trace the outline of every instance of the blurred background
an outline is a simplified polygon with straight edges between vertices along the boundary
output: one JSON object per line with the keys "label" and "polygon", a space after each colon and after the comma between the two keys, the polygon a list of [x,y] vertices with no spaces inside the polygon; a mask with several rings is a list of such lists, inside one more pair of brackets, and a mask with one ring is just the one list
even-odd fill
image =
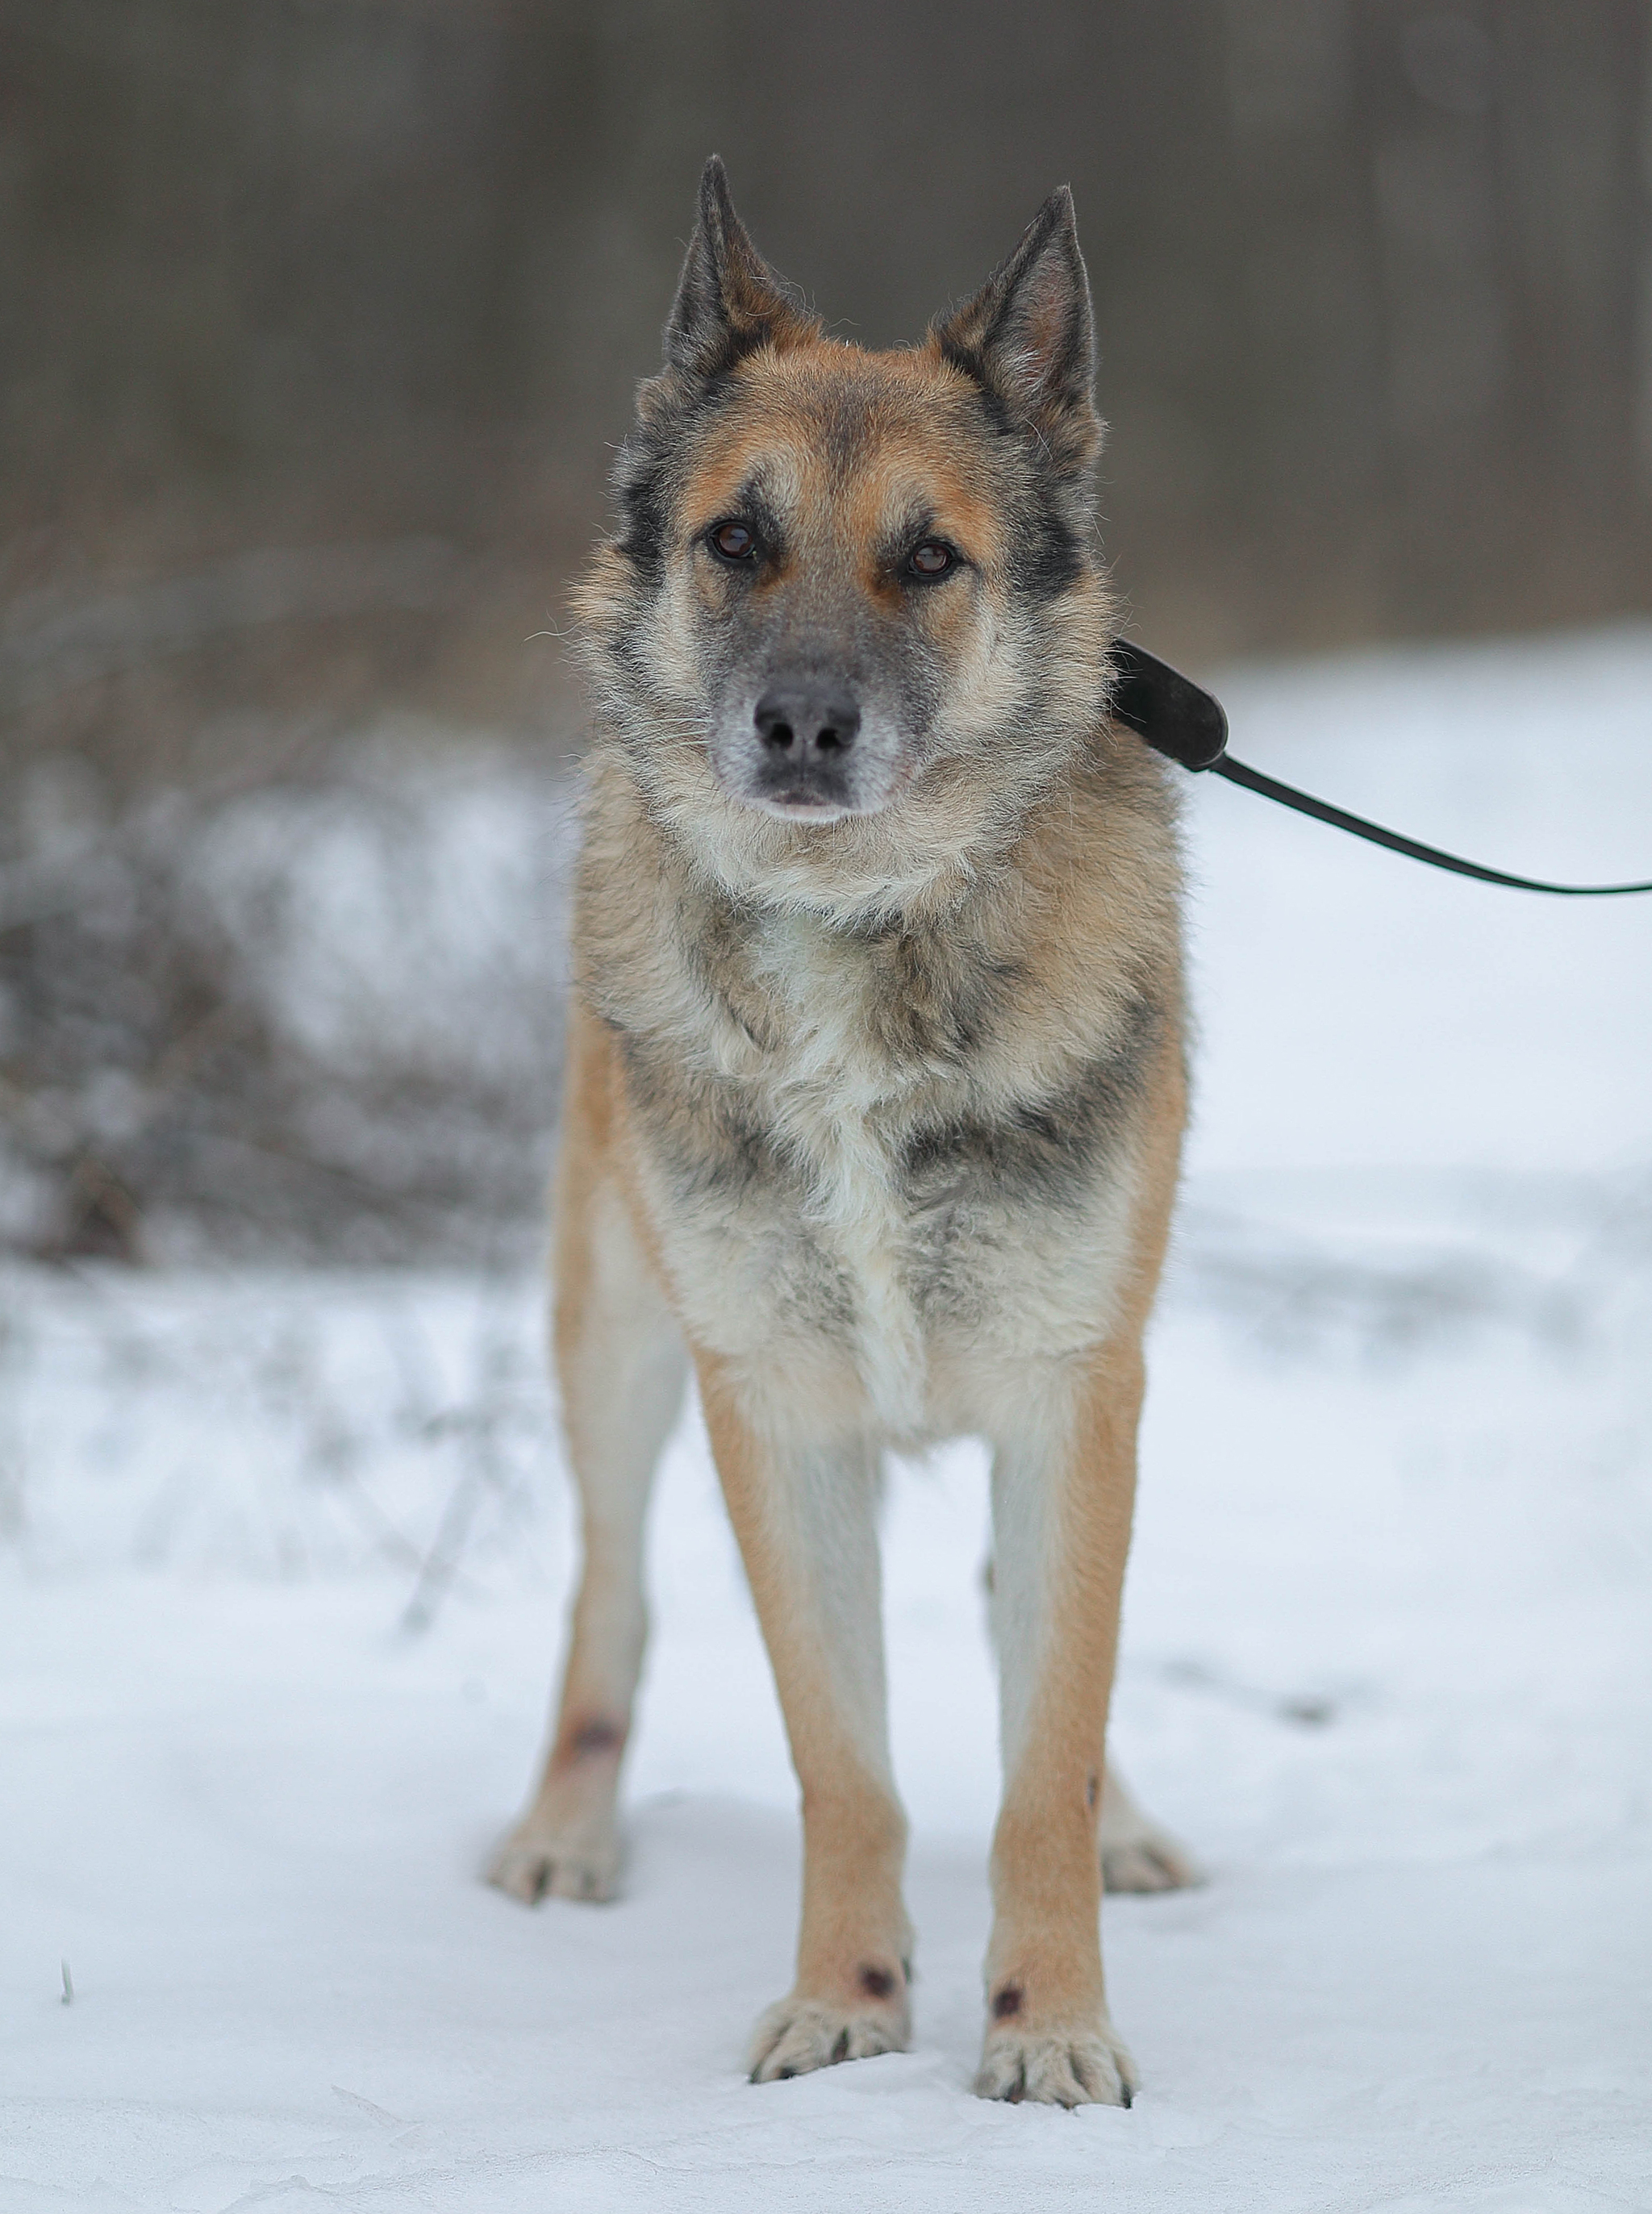
{"label": "blurred background", "polygon": [[565,897],[584,711],[559,635],[638,378],[652,370],[707,153],[719,150],[758,244],[844,333],[896,342],[980,283],[1054,185],[1071,180],[1098,309],[1104,535],[1135,635],[1218,687],[1244,761],[1452,850],[1527,874],[1594,881],[1652,876],[1652,10],[1633,0],[0,0],[0,2080],[25,2104],[4,2141],[28,2204],[401,2206],[563,2203],[572,2159],[590,2205],[654,2207],[766,2162],[787,2206],[865,2204],[870,2160],[909,2207],[1056,2204],[1111,2184],[1130,2206],[1451,2205],[1643,2206],[1652,1675],[1652,900],[1547,901],[1423,869],[1207,778],[1185,780],[1196,1113],[1153,1366],[1112,1738],[1134,1783],[1214,1873],[1198,1899],[1110,1903],[1109,1961],[1153,2091],[1129,2131],[983,2132],[969,2082],[997,1761],[978,1570],[988,1541],[986,1456],[969,1441],[892,1475],[884,1550],[895,1758],[912,1815],[925,2040],[914,2061],[762,2123],[708,2089],[792,1944],[795,1793],[760,1642],[693,1405],[667,1451],[650,1534],[651,1674],[630,1766],[635,1892],[587,1938],[574,1905],[527,1921],[474,1880],[528,1776],[576,1542],[543,1348],[544,1187],[557,1107]]}
{"label": "blurred background", "polygon": [[1638,0],[1050,0],[771,6],[684,0],[0,0],[0,1244],[40,1254],[282,1251],[354,1259],[533,1250],[555,1084],[566,775],[583,725],[558,637],[566,577],[603,519],[606,462],[656,351],[707,151],[720,150],[757,242],[841,331],[877,345],[908,338],[984,275],[1055,182],[1073,182],[1098,309],[1105,539],[1138,635],[1201,670],[1244,657],[1597,622],[1647,609],[1652,577],[1652,28]]}

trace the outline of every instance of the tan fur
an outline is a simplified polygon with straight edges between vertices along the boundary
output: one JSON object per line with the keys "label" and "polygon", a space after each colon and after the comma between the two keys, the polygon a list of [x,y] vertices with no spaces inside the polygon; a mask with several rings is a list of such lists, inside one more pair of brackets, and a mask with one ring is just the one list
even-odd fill
{"label": "tan fur", "polygon": [[[758,2025],[752,2067],[764,2079],[906,2044],[911,1936],[900,1888],[905,1831],[887,1751],[875,1521],[883,1453],[973,1432],[994,1450],[993,1621],[1001,1662],[1005,1797],[994,1840],[983,2092],[1068,2103],[1128,2099],[1133,2070],[1106,2015],[1097,1919],[1102,1871],[1141,1889],[1190,1880],[1188,1863],[1104,1771],[1105,1729],[1134,1488],[1143,1333],[1165,1250],[1185,1104],[1177,847],[1164,768],[1104,713],[1112,608],[1094,559],[1061,535],[1098,434],[1087,396],[1087,295],[1059,201],[976,302],[917,351],[872,356],[823,337],[768,282],[713,174],[668,338],[674,366],[644,394],[630,481],[646,484],[650,537],[599,553],[580,601],[602,722],[589,773],[557,1215],[555,1350],[586,1546],[559,1714],[542,1785],[493,1871],[517,1895],[608,1896],[620,1865],[615,1794],[642,1653],[641,1526],[650,1475],[690,1361],[780,1692],[803,1795],[805,1894],[794,1988]],[[865,701],[866,795],[817,821],[786,819],[744,793],[752,688],[823,663]],[[720,517],[750,511],[773,544],[738,577],[707,549]],[[954,577],[938,590],[912,585],[899,550],[915,531],[955,548]],[[983,384],[1025,413],[1037,437],[1007,441],[982,413]],[[1058,509],[1046,583],[1033,568],[1037,498]]]}

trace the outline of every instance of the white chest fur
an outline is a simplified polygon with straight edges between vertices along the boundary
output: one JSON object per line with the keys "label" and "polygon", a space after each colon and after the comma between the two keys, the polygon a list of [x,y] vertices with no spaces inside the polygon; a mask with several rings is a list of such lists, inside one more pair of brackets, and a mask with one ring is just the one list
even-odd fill
{"label": "white chest fur", "polygon": [[896,1063],[880,1044],[870,1015],[874,980],[862,945],[807,917],[779,914],[764,925],[754,963],[783,1014],[783,1040],[768,1056],[760,1085],[771,1130],[807,1180],[807,1214],[815,1236],[834,1253],[855,1290],[858,1367],[878,1416],[896,1433],[916,1434],[923,1426],[927,1379],[923,1335],[902,1263],[909,1225],[898,1172],[897,1148],[904,1103],[922,1079],[922,1069]]}

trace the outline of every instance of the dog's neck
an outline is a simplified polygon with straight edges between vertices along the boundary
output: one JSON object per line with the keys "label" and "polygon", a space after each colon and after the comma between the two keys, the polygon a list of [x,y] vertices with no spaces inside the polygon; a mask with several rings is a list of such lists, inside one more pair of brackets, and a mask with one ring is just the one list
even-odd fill
{"label": "dog's neck", "polygon": [[768,1088],[778,1099],[817,1090],[831,1108],[905,1120],[960,1110],[957,1086],[1007,1100],[1055,1092],[1106,1052],[1137,1003],[1179,1004],[1173,802],[1162,767],[1133,737],[1103,734],[1061,793],[1022,814],[1016,837],[957,860],[954,872],[909,871],[919,895],[908,905],[888,872],[862,890],[839,868],[829,902],[803,872],[736,878],[648,805],[624,750],[610,745],[594,757],[574,938],[576,978],[588,1004],[625,1037],[639,1068],[655,1058],[682,1076]]}
{"label": "dog's neck", "polygon": [[1083,743],[1053,742],[1038,773],[991,789],[939,762],[883,812],[817,826],[788,823],[741,804],[698,779],[691,792],[681,791],[683,767],[668,755],[664,766],[628,750],[621,757],[650,826],[685,877],[745,915],[796,917],[854,939],[956,926],[1051,804],[1060,769]]}

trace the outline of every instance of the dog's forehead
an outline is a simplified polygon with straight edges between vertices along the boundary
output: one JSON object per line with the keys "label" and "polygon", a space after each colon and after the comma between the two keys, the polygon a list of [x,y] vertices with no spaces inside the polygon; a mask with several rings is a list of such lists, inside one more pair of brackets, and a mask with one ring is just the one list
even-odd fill
{"label": "dog's forehead", "polygon": [[990,480],[993,457],[967,383],[946,365],[922,354],[873,355],[829,341],[817,347],[756,358],[741,368],[731,399],[704,430],[684,489],[695,528],[754,494],[792,527],[829,521],[858,538],[872,538],[912,518],[985,537],[990,535]]}

